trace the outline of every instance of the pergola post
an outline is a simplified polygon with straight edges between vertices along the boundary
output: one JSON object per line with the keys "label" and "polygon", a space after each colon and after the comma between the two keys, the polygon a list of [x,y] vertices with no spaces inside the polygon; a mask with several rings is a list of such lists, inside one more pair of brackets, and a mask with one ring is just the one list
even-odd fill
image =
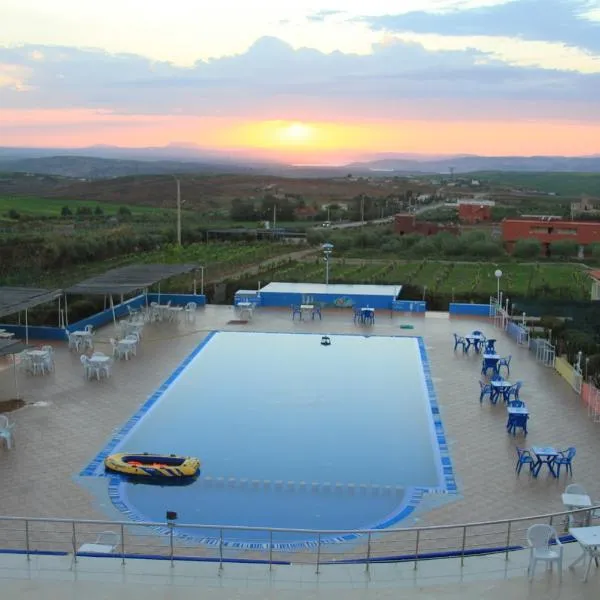
{"label": "pergola post", "polygon": [[110,294],[110,307],[112,311],[113,318],[113,322],[116,327],[116,317],[114,305],[113,298],[112,294]]}
{"label": "pergola post", "polygon": [[65,328],[67,328],[69,323],[68,316],[68,304],[67,295],[65,292]]}
{"label": "pergola post", "polygon": [[28,310],[26,307],[25,312],[25,339],[27,345],[29,343],[28,326]]}

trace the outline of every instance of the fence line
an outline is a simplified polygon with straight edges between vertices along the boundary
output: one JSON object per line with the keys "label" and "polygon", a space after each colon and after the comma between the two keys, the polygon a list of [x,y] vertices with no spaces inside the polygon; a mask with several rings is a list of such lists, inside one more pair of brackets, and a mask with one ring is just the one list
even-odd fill
{"label": "fence line", "polygon": [[78,556],[110,556],[120,558],[124,565],[127,559],[152,558],[174,561],[179,559],[218,562],[221,569],[226,562],[250,562],[268,564],[306,564],[318,566],[325,564],[354,563],[365,564],[366,571],[374,562],[410,561],[417,566],[420,561],[452,556],[461,558],[461,565],[468,556],[496,553],[504,553],[507,560],[510,551],[524,547],[528,526],[538,523],[547,523],[561,529],[565,541],[572,541],[566,534],[570,522],[586,523],[599,505],[590,508],[499,520],[412,528],[398,528],[383,530],[317,530],[186,524],[171,522],[143,522],[33,518],[0,516],[0,551],[30,555],[43,554],[72,554],[76,562]]}

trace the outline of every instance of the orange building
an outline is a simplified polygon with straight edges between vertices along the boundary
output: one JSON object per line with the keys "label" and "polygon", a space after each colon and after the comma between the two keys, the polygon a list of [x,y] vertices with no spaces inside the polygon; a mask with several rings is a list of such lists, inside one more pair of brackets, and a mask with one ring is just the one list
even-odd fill
{"label": "orange building", "polygon": [[492,217],[492,207],[496,204],[492,201],[483,200],[479,201],[475,200],[458,200],[458,216],[461,223],[474,224],[490,221]]}
{"label": "orange building", "polygon": [[550,244],[557,241],[568,240],[576,242],[580,247],[580,254],[583,254],[585,247],[593,243],[600,243],[600,222],[590,221],[569,221],[554,217],[524,217],[515,219],[504,219],[502,223],[502,238],[509,252],[517,241],[523,239],[538,239],[544,248],[544,253],[548,255],[550,250]]}

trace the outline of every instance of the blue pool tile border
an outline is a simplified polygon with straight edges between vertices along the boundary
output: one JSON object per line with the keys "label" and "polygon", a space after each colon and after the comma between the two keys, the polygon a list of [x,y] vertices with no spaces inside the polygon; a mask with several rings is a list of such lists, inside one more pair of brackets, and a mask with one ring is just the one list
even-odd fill
{"label": "blue pool tile border", "polygon": [[82,477],[88,477],[92,476],[99,477],[108,476],[104,471],[104,461],[107,456],[111,454],[120,442],[124,439],[143,417],[161,398],[166,391],[190,363],[202,350],[218,331],[211,331],[202,341],[175,369],[170,375],[149,397],[133,415],[118,431],[109,441],[105,446],[79,474]]}
{"label": "blue pool tile border", "polygon": [[416,336],[418,343],[423,374],[425,381],[432,417],[433,424],[436,440],[438,445],[441,464],[442,487],[437,491],[448,494],[458,494],[458,489],[454,473],[453,465],[443,424],[440,414],[440,410],[436,392],[432,377],[430,363],[426,348],[425,342],[421,336]]}
{"label": "blue pool tile border", "polygon": [[[430,493],[457,495],[458,490],[454,475],[454,471],[442,422],[425,343],[421,336],[392,335],[383,337],[406,338],[416,339],[418,346],[424,380],[431,411],[432,425],[440,456],[440,485],[436,487],[419,487],[407,488],[402,502],[393,513],[377,523],[367,528],[385,530],[410,516],[416,509],[424,496]],[[130,432],[153,406],[159,401],[164,393],[190,363],[219,331],[215,330],[210,332],[202,341],[176,368],[171,374],[134,414],[108,443],[79,474],[84,477],[108,477],[108,495],[114,507],[129,518],[132,522],[148,522],[147,518],[129,504],[123,479],[117,475],[104,473],[104,460]],[[273,549],[284,551],[296,551],[317,548],[317,541],[306,541],[274,543]],[[240,541],[225,541],[224,545],[232,549],[247,550],[269,550],[269,543],[252,543]],[[219,544],[219,539],[210,537],[196,537],[176,530],[175,533],[178,538],[189,542],[210,545]],[[363,537],[359,534],[350,533],[339,536],[323,538],[321,544],[331,544],[349,541]],[[162,535],[169,535],[170,527],[166,526],[152,526],[153,530]],[[362,334],[343,333],[334,335],[369,337]],[[289,335],[290,332],[266,332],[270,335],[277,334]],[[322,335],[303,331],[300,335]]]}

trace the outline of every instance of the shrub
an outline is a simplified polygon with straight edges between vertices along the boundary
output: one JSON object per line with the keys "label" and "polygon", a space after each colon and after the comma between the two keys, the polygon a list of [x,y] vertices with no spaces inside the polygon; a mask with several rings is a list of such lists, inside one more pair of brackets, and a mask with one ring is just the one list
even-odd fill
{"label": "shrub", "polygon": [[68,206],[63,206],[61,210],[61,216],[65,217],[70,216],[73,214],[71,210]]}
{"label": "shrub", "polygon": [[575,241],[569,240],[559,240],[550,244],[550,254],[553,256],[564,258],[574,257],[577,256],[578,250],[578,245]]}
{"label": "shrub", "polygon": [[539,241],[535,239],[523,239],[517,241],[514,247],[513,255],[518,258],[536,258],[540,256],[541,250],[541,245]]}
{"label": "shrub", "polygon": [[13,209],[10,209],[8,213],[8,217],[11,219],[17,220],[20,219],[20,214],[17,210]]}

